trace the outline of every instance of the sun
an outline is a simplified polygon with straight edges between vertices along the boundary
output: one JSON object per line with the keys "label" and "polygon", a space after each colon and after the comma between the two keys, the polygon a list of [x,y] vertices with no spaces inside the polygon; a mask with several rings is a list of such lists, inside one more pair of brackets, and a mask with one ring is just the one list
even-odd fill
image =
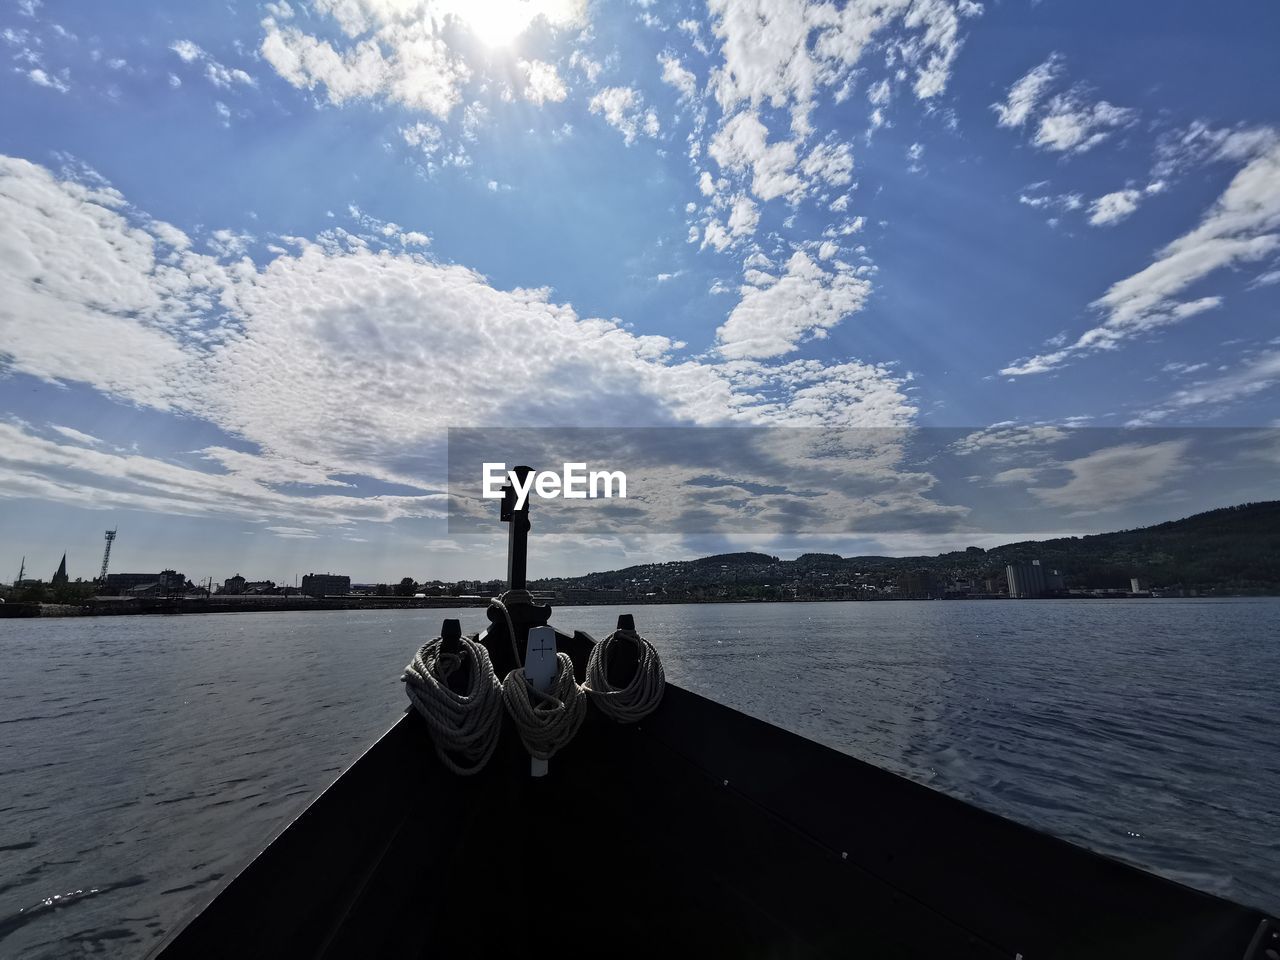
{"label": "sun", "polygon": [[542,11],[537,3],[527,0],[466,0],[456,5],[454,15],[480,42],[490,47],[501,47],[510,45]]}

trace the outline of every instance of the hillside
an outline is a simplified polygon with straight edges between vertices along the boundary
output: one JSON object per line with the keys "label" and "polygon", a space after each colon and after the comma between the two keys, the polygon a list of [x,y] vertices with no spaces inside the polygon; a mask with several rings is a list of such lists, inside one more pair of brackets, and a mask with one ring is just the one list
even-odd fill
{"label": "hillside", "polygon": [[978,548],[923,557],[842,556],[824,553],[804,554],[794,560],[747,552],[637,566],[571,578],[538,581],[533,588],[555,590],[622,591],[623,595],[699,599],[739,599],[780,597],[923,595],[964,592],[975,594],[1003,592],[1005,564],[1039,559],[1044,566],[1061,570],[1068,589],[1126,589],[1134,576],[1152,587],[1206,594],[1280,594],[1280,500],[1222,508],[1145,528],[1078,537],[1016,542],[985,550]]}

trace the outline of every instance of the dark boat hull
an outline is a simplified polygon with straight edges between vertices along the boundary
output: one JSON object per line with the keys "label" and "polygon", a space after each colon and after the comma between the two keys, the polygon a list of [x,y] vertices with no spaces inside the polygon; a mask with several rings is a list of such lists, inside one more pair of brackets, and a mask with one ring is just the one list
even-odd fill
{"label": "dark boat hull", "polygon": [[840,957],[1207,958],[1262,957],[1276,926],[1258,912],[1149,874],[1027,828],[682,690],[670,686],[661,708],[637,727],[617,727],[592,710],[578,738],[551,762],[551,776],[535,781],[510,729],[489,767],[477,778],[456,778],[438,764],[420,718],[408,713],[188,923],[155,952],[166,960],[212,957],[444,957],[552,950],[570,954],[777,957]]}

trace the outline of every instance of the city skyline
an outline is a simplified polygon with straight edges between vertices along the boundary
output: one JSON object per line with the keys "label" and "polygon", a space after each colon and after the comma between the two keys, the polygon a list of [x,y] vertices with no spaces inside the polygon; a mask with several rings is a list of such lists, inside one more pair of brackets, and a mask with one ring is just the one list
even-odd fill
{"label": "city skyline", "polygon": [[[228,584],[239,580],[240,586],[266,584],[279,588],[300,589],[308,577],[338,577],[346,580],[350,587],[394,586],[407,577],[418,584],[504,583],[506,555],[502,558],[503,569],[479,575],[416,576],[413,571],[400,571],[391,576],[375,577],[320,566],[306,568],[306,573],[296,572],[292,578],[247,576],[238,567],[233,575],[205,574],[197,577],[165,565],[162,573],[179,573],[201,591],[207,586],[214,592],[219,592]],[[1009,582],[1009,596],[1038,596],[1047,593],[1061,592],[1064,588],[1064,573],[1070,578],[1070,571],[1047,565],[1040,571],[1040,558],[1021,559],[1013,564],[995,563]],[[988,550],[1015,547],[1023,555],[1028,546],[1035,547],[1047,540],[1078,540],[1078,536],[1057,534],[1033,539],[1004,539],[980,548],[975,544],[892,554],[847,553],[848,560],[870,557],[933,560],[949,555],[983,555]],[[608,568],[598,566],[557,573],[530,571],[530,580],[576,579],[595,573],[609,572]],[[648,563],[660,565],[674,560],[685,561],[701,559],[715,554],[705,553],[687,557],[627,558],[622,566],[633,567]],[[139,564],[136,569],[111,571],[111,577],[156,577],[161,575],[141,572],[161,569],[159,564]],[[1169,518],[1157,525],[1166,527],[1224,512],[1221,507],[1189,516]],[[775,552],[779,560],[792,561],[804,555],[823,556],[823,551],[795,549]],[[68,553],[64,552],[57,572],[73,582],[94,583],[95,579],[69,577],[66,565]],[[1227,514],[1244,507],[1265,508],[1274,507],[1279,501],[1228,505]],[[1131,592],[1136,594],[1151,588],[1149,579],[1132,577]],[[751,544],[732,543],[727,553],[756,553]],[[51,582],[34,576],[25,578],[25,582]],[[24,555],[19,568],[31,571]],[[826,556],[843,556],[827,550]],[[1113,530],[1104,533],[1115,535],[1121,531]],[[1142,531],[1143,527],[1127,528]]]}

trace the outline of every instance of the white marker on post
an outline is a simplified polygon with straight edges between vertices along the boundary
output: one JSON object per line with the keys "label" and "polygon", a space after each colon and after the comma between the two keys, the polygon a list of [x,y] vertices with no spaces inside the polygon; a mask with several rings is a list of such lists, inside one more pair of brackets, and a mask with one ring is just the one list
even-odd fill
{"label": "white marker on post", "polygon": [[[555,629],[549,626],[536,626],[528,631],[524,670],[526,678],[533,687],[543,693],[548,693],[552,691],[559,667],[557,655]],[[531,775],[535,777],[545,776],[549,770],[547,761],[531,757]]]}

